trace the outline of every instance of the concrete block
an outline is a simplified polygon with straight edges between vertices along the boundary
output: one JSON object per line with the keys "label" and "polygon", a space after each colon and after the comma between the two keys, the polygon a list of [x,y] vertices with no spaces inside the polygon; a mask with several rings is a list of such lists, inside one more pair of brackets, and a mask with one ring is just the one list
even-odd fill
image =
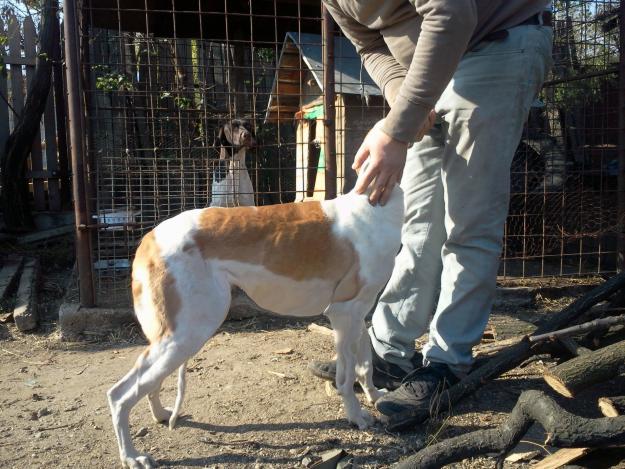
{"label": "concrete block", "polygon": [[243,320],[262,315],[271,315],[274,314],[258,306],[254,301],[250,299],[248,295],[238,287],[234,287],[232,290],[232,298],[230,310],[227,317],[227,320]]}
{"label": "concrete block", "polygon": [[59,311],[59,328],[62,340],[77,340],[86,334],[95,335],[104,335],[110,332],[136,322],[136,318],[131,308],[91,308],[81,307],[78,303],[66,302],[61,305]]}

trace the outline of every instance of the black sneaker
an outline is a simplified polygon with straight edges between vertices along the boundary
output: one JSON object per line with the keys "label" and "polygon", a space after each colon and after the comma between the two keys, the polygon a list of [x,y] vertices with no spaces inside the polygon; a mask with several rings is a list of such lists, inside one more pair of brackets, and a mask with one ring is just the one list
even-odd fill
{"label": "black sneaker", "polygon": [[[381,358],[372,349],[373,377],[373,382],[375,387],[379,389],[384,388],[388,390],[393,390],[399,387],[408,373],[398,366],[387,362]],[[314,361],[308,364],[309,371],[314,375],[325,380],[334,382],[336,378],[336,361],[330,361],[324,362]],[[417,351],[411,361],[415,369],[422,367],[423,356]]]}
{"label": "black sneaker", "polygon": [[389,430],[394,431],[404,430],[427,419],[431,415],[436,415],[441,411],[448,410],[448,405],[440,400],[444,391],[458,382],[459,378],[454,374],[446,364],[432,363],[426,367],[414,371],[405,376],[402,384],[395,390],[382,396],[375,404],[376,409],[386,417],[385,422]]}

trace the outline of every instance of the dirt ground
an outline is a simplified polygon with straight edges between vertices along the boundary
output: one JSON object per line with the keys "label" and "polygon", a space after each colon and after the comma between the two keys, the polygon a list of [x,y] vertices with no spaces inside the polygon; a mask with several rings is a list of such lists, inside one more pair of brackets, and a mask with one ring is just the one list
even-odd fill
{"label": "dirt ground", "polygon": [[[535,361],[485,386],[454,409],[452,418],[444,417],[402,435],[386,433],[380,425],[361,432],[344,421],[340,398],[306,370],[309,361],[330,358],[334,351],[331,337],[307,330],[309,323],[326,324],[322,317],[306,321],[267,317],[242,321],[228,321],[188,365],[187,394],[178,426],[173,431],[152,422],[145,399],[134,408],[130,421],[135,444],[139,450],[151,453],[161,467],[278,468],[304,467],[325,451],[342,448],[354,457],[355,467],[384,468],[429,443],[462,433],[496,426],[513,407],[519,394],[526,389],[547,389],[540,377],[541,370],[553,362]],[[146,344],[135,327],[89,341],[73,343],[58,340],[55,312],[63,292],[62,285],[69,271],[67,264],[43,262],[46,267],[42,284],[42,327],[33,334],[20,334],[13,324],[0,325],[0,467],[65,468],[119,468],[118,454],[105,395],[107,389],[125,374]],[[570,299],[540,299],[533,307],[500,304],[491,321],[495,327],[510,318],[530,322],[567,303]],[[601,416],[593,403],[604,390],[592,390],[575,402],[560,400],[566,408],[587,416]],[[543,445],[544,433],[536,426],[526,437],[520,451],[537,451],[537,459],[554,450]],[[619,460],[622,454],[609,459],[604,452],[601,460],[580,464],[584,467],[625,467]],[[495,459],[476,458],[452,466],[466,468],[493,467]],[[163,397],[167,406],[173,403],[175,381],[170,377],[164,384]],[[518,468],[530,467],[530,462],[506,463],[505,467]]]}

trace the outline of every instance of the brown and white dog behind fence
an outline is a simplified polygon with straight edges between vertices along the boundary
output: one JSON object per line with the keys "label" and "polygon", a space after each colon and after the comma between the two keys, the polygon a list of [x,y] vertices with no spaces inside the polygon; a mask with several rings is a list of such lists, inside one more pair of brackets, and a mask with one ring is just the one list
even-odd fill
{"label": "brown and white dog behind fence", "polygon": [[[174,427],[184,396],[186,363],[212,337],[226,317],[230,306],[232,285],[240,286],[259,306],[279,314],[304,317],[324,313],[330,320],[335,333],[337,356],[336,387],[342,397],[348,421],[363,429],[373,422],[373,417],[362,408],[354,393],[353,384],[358,380],[369,402],[375,402],[381,394],[372,383],[371,351],[364,319],[392,272],[395,256],[399,249],[404,211],[403,192],[397,185],[385,207],[370,205],[367,196],[352,192],[331,200],[256,207],[208,208],[187,211],[161,223],[144,237],[136,253],[132,271],[132,291],[135,313],[150,344],[140,355],[131,371],[107,392],[122,463],[132,468],[150,468],[155,465],[149,455],[137,452],[131,441],[128,422],[130,411],[142,397],[147,396],[154,420]],[[173,409],[164,408],[158,397],[163,380],[178,369],[178,392]]]}
{"label": "brown and white dog behind fence", "polygon": [[256,145],[255,137],[250,124],[246,120],[234,119],[220,127],[216,144],[219,148],[220,154],[220,159],[214,169],[211,196],[211,207],[255,206],[254,193],[252,183],[246,165],[246,151]]}

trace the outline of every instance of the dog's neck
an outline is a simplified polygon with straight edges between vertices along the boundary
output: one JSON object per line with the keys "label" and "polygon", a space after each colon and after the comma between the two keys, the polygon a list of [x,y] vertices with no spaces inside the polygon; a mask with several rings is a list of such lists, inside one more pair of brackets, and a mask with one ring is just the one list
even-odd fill
{"label": "dog's neck", "polygon": [[246,151],[246,147],[227,147],[221,146],[220,151],[220,159],[231,159],[238,162],[241,169],[246,167],[245,161]]}

